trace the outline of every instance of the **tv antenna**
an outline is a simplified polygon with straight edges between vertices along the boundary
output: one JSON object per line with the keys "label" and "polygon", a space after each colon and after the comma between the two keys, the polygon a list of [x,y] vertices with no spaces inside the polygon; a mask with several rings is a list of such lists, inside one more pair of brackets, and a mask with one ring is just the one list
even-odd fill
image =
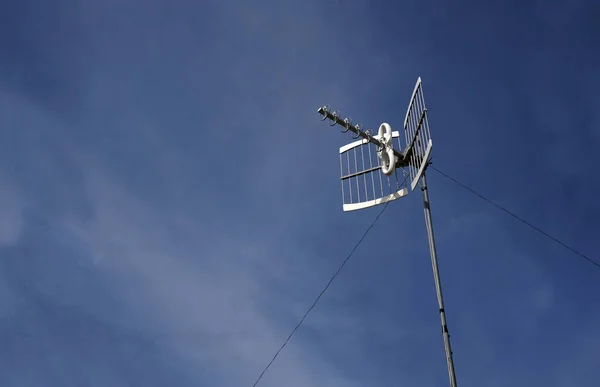
{"label": "tv antenna", "polygon": [[[421,78],[419,76],[413,91],[404,120],[403,136],[397,131],[393,131],[389,123],[382,123],[379,127],[377,134],[372,134],[369,130],[363,131],[361,125],[353,125],[351,118],[341,119],[340,113],[325,106],[318,109],[323,121],[329,119],[331,126],[340,125],[343,133],[353,132],[355,141],[339,148],[340,159],[343,211],[353,211],[371,207],[405,197],[409,192],[407,184],[413,192],[419,183],[423,196],[424,212],[434,279],[444,342],[449,378],[451,387],[457,387],[449,332],[447,325],[434,236],[426,175],[426,170],[430,162],[432,143],[424,98]],[[405,147],[402,152],[401,137],[404,138]]]}

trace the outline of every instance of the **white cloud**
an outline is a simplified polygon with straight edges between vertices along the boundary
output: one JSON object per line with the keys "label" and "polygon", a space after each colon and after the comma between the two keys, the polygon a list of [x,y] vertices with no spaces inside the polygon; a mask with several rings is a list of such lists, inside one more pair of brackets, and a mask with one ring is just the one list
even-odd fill
{"label": "white cloud", "polygon": [[[159,332],[159,337],[166,337],[162,345],[195,366],[202,366],[218,369],[223,378],[222,385],[244,384],[255,378],[289,332],[290,326],[280,324],[275,316],[264,314],[264,306],[272,301],[269,297],[269,290],[261,279],[270,273],[258,273],[253,267],[257,260],[265,260],[276,274],[282,270],[277,260],[277,243],[269,240],[245,240],[244,236],[214,233],[200,218],[195,224],[163,209],[148,205],[103,174],[90,172],[87,187],[94,213],[93,220],[82,222],[72,218],[63,220],[63,227],[84,246],[88,256],[96,262],[98,270],[109,277],[114,295],[127,305],[138,331]],[[286,349],[277,363],[265,378],[264,386],[329,386],[352,385],[334,370],[318,364],[324,361],[310,346],[292,343]],[[293,306],[278,305],[279,310],[294,314]],[[179,240],[176,235],[196,235],[195,239]],[[328,319],[326,311],[320,311],[320,321]],[[310,278],[310,273],[301,273],[306,278]],[[209,339],[193,340],[195,336]],[[334,322],[339,318],[332,316]]]}

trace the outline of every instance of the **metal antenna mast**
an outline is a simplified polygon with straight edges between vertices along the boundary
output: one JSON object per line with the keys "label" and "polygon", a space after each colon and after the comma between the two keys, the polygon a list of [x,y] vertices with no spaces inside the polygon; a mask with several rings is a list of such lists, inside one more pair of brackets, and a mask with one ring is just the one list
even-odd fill
{"label": "metal antenna mast", "polygon": [[[369,130],[363,132],[360,125],[353,125],[351,118],[341,119],[339,111],[331,111],[328,106],[320,107],[317,112],[322,115],[322,120],[330,119],[332,126],[339,125],[343,127],[342,133],[350,131],[356,135],[352,137],[358,140],[341,147],[339,151],[341,172],[343,211],[352,211],[367,208],[401,198],[409,194],[406,182],[410,177],[410,187],[413,192],[419,183],[423,194],[424,211],[434,279],[438,303],[450,383],[450,387],[457,387],[449,332],[447,326],[433,230],[428,189],[425,172],[429,164],[432,144],[423,93],[421,78],[418,78],[404,119],[404,152],[400,142],[401,134],[397,131],[392,131],[390,124],[382,123],[376,135],[372,135]],[[397,149],[394,148],[394,140],[397,140]],[[402,178],[397,177],[400,169]],[[370,151],[375,145],[375,152]]]}

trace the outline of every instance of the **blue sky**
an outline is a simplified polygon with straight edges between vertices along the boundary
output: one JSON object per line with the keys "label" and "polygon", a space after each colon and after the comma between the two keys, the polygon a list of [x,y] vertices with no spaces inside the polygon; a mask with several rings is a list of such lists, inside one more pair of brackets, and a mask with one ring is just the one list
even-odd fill
{"label": "blue sky", "polygon": [[[391,2],[190,0],[171,3],[163,0],[29,1],[0,3],[0,384],[4,386],[250,386],[379,210],[346,214],[341,211],[337,148],[352,139],[320,122],[315,109],[328,103],[372,129],[384,121],[399,129],[415,80],[421,75],[429,111],[436,166],[597,260],[600,205],[597,200],[600,135],[600,51],[599,6],[592,1]],[[595,386],[600,375],[600,312],[596,295],[600,292],[600,271],[452,184],[432,171],[429,176],[433,216],[458,380],[460,386]],[[420,196],[416,193],[392,204],[351,261],[262,380],[263,387],[439,386],[448,384]]]}

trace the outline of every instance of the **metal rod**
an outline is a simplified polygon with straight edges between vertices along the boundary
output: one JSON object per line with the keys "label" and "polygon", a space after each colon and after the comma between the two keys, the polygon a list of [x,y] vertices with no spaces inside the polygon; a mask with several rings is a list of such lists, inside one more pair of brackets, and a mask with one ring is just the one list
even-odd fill
{"label": "metal rod", "polygon": [[[349,184],[350,202],[351,203],[353,203],[352,186],[352,184],[351,179],[348,184]],[[350,167],[349,153],[347,152],[346,151],[347,166],[349,174],[351,170]]]}
{"label": "metal rod", "polygon": [[[344,180],[341,180],[342,199],[342,202],[345,203],[346,203],[345,199],[344,188]],[[341,153],[340,155],[340,161],[341,175],[343,175],[344,174],[343,169],[343,158]]]}
{"label": "metal rod", "polygon": [[421,179],[421,188],[423,192],[424,211],[429,243],[432,267],[437,297],[439,306],[439,310],[445,349],[449,378],[451,387],[457,387],[452,351],[450,341],[450,337],[446,321],[441,284],[440,278],[433,230],[429,197],[425,172],[424,172]]}
{"label": "metal rod", "polygon": [[369,169],[365,169],[361,171],[355,173],[351,173],[347,175],[341,176],[341,180],[346,180],[355,177],[367,174],[381,169],[381,167],[379,166],[377,167],[373,167]]}
{"label": "metal rod", "polygon": [[[356,153],[356,148],[353,148],[354,157],[355,171],[356,173],[358,170],[358,163]],[[359,180],[357,176],[356,182],[357,188],[357,193],[359,203],[361,201],[360,194],[360,189]]]}
{"label": "metal rod", "polygon": [[[363,174],[364,185],[365,191],[365,200],[368,200],[369,194],[368,196],[367,181],[366,174]],[[364,152],[364,148],[362,145],[360,146],[361,150],[362,163],[363,171],[367,168],[365,167]]]}
{"label": "metal rod", "polygon": [[380,176],[379,177],[380,182],[381,196],[384,196],[383,182],[382,178],[383,174],[381,173],[376,175]]}
{"label": "metal rod", "polygon": [[[368,147],[369,153],[370,170],[371,169],[373,169],[373,160],[371,151],[371,147]],[[376,193],[374,179],[374,174],[371,174],[372,181],[373,195],[374,199],[376,197]]]}

